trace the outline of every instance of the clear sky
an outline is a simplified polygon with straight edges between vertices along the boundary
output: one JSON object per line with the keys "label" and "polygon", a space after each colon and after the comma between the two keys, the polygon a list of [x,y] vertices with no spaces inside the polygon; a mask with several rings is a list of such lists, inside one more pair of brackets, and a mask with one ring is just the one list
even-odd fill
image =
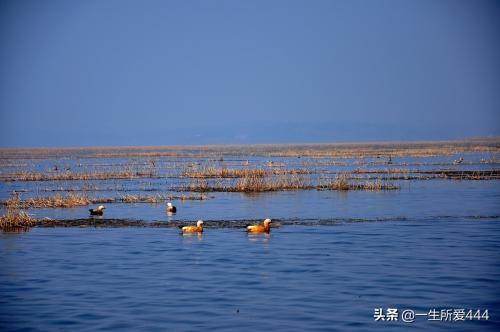
{"label": "clear sky", "polygon": [[500,135],[500,1],[461,0],[375,1],[274,1],[204,1],[44,0],[0,0],[0,146],[75,146],[325,142],[415,139],[446,139]]}

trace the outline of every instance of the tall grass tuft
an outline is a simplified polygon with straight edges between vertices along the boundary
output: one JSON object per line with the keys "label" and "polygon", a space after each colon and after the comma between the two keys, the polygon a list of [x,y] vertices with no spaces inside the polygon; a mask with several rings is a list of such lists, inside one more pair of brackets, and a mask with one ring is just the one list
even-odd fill
{"label": "tall grass tuft", "polygon": [[26,230],[36,225],[37,220],[24,211],[17,209],[8,209],[5,215],[0,217],[0,229],[7,232],[12,231]]}
{"label": "tall grass tuft", "polygon": [[350,182],[350,177],[348,173],[342,173],[338,174],[334,180],[326,181],[322,181],[318,184],[317,189],[320,190],[336,190],[340,191],[357,190],[382,191],[380,190],[391,190],[400,189],[395,185],[388,183],[384,182],[379,179],[374,181],[356,182]]}
{"label": "tall grass tuft", "polygon": [[224,167],[223,168],[207,167],[200,170],[194,169],[189,169],[183,172],[183,176],[191,178],[239,178],[248,176],[263,177],[266,175],[266,171],[262,169],[232,169]]}

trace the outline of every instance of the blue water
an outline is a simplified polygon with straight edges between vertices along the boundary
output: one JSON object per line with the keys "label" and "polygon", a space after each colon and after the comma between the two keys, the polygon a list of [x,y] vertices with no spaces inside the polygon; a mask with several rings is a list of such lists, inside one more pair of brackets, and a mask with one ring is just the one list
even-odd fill
{"label": "blue water", "polygon": [[[234,193],[209,193],[204,201],[173,200],[178,209],[175,215],[166,215],[165,204],[106,204],[105,218],[168,222],[204,220],[224,221],[272,218],[281,222],[293,221],[299,224],[273,228],[270,236],[249,236],[241,229],[207,229],[202,236],[182,237],[175,228],[34,228],[25,233],[0,233],[0,331],[85,331],[106,330],[191,331],[200,330],[253,331],[266,330],[289,331],[361,331],[414,329],[424,331],[500,331],[500,180],[470,181],[433,179],[394,181],[401,189],[393,191],[352,191],[346,192],[307,190],[252,194]],[[0,199],[8,199],[13,191],[20,191],[22,198],[61,194],[67,189],[93,197],[119,197],[123,195],[181,195],[175,188],[192,181],[181,174],[192,165],[241,168],[248,159],[251,167],[265,168],[270,159],[291,169],[311,168],[314,182],[321,176],[332,177],[339,171],[353,171],[358,168],[374,170],[390,168],[473,170],[498,169],[498,162],[482,163],[482,159],[498,159],[498,154],[471,153],[448,156],[394,158],[391,166],[379,158],[310,158],[251,156],[224,156],[224,161],[199,157],[154,157],[157,175],[151,178],[89,181],[0,181]],[[84,151],[77,155],[48,158],[35,156],[3,159],[0,166],[0,176],[20,171],[51,172],[55,164],[61,170],[69,168],[74,172],[110,172],[118,170],[148,171],[150,157],[127,158],[86,155]],[[444,322],[418,317],[414,323],[374,321],[374,308],[411,309],[420,314],[433,309],[488,309],[489,321]],[[75,219],[87,218],[90,205],[75,208],[27,210],[36,218]],[[315,220],[335,221],[331,226],[312,225]],[[452,160],[465,156],[464,164],[455,165]]]}
{"label": "blue water", "polygon": [[[312,219],[317,218],[326,219],[335,218],[346,219],[350,218],[369,219],[402,217],[417,219],[447,216],[457,217],[470,216],[500,216],[500,180],[480,181],[461,181],[433,180],[431,181],[420,181],[402,182],[400,190],[375,192],[371,191],[351,191],[347,192],[310,190],[303,191],[274,192],[253,194],[235,193],[209,193],[209,199],[201,201],[173,201],[178,209],[176,215],[167,215],[165,203],[155,204],[144,203],[132,204],[106,204],[105,218],[128,219],[136,219],[148,221],[195,221],[199,219],[208,220],[238,220],[271,218],[276,219]],[[87,218],[89,206],[60,209],[30,209],[29,213],[38,218],[72,219]]]}
{"label": "blue water", "polygon": [[[499,326],[500,294],[499,219],[493,218],[479,220],[463,219],[346,223],[330,226],[289,226],[273,229],[270,236],[249,236],[239,229],[208,229],[202,236],[183,237],[174,229],[125,228],[105,229],[53,229],[35,228],[25,234],[0,234],[0,327],[2,331],[21,330],[125,330],[180,331],[208,330],[347,331],[399,330],[405,326],[418,330],[449,331],[497,331]],[[489,309],[489,321],[448,322],[430,321],[421,316],[413,323],[374,321],[374,308],[412,309],[418,312],[427,312],[431,309]]]}

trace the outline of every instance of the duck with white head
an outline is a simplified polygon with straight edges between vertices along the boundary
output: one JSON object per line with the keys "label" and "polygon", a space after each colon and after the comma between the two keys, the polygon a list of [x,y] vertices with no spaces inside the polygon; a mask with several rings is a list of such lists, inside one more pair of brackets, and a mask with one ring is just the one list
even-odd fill
{"label": "duck with white head", "polygon": [[176,207],[174,206],[173,205],[171,202],[168,202],[167,205],[167,212],[170,213],[176,213]]}
{"label": "duck with white head", "polygon": [[102,205],[101,205],[96,209],[89,209],[90,213],[90,215],[95,215],[102,216],[104,212],[105,207]]}

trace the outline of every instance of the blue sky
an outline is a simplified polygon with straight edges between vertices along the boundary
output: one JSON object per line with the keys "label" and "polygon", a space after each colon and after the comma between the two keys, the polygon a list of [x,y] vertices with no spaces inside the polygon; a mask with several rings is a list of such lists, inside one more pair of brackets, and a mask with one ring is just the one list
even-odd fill
{"label": "blue sky", "polygon": [[0,1],[0,146],[76,146],[326,142],[384,140],[443,139],[500,135],[500,4],[494,1],[433,0],[405,1],[133,1],[108,0],[66,1]]}

